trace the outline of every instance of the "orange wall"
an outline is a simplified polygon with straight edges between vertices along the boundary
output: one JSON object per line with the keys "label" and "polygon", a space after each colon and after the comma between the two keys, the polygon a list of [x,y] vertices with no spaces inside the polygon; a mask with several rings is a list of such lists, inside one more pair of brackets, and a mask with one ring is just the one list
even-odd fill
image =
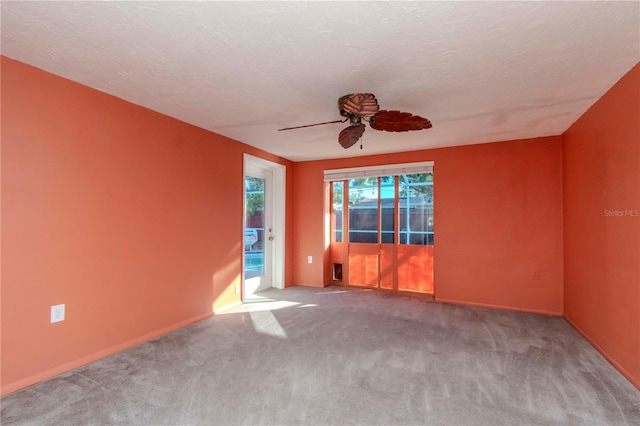
{"label": "orange wall", "polygon": [[[2,56],[2,188],[1,353],[2,395],[212,314],[213,309],[240,301],[232,286],[239,282],[241,270],[243,152],[285,164],[290,183],[293,163],[248,146],[135,105]],[[292,209],[293,184],[287,184],[288,248],[293,246]],[[50,325],[50,305],[66,303],[66,321]],[[292,254],[287,250],[285,283],[292,283]]]}
{"label": "orange wall", "polygon": [[564,133],[563,158],[564,219],[564,250],[565,316],[577,328],[625,375],[640,389],[640,219],[638,215],[640,205],[640,65],[636,65],[576,122]]}
{"label": "orange wall", "polygon": [[[434,160],[435,294],[437,300],[562,315],[563,302],[562,277],[562,215],[561,160],[562,140],[560,136],[543,138],[363,157],[294,163],[294,179],[306,185],[294,188],[294,283],[322,287],[331,277],[321,262],[307,263],[307,255],[321,260],[329,256],[325,241],[325,218],[323,170],[329,169]],[[533,280],[534,271],[539,271],[539,280]]]}

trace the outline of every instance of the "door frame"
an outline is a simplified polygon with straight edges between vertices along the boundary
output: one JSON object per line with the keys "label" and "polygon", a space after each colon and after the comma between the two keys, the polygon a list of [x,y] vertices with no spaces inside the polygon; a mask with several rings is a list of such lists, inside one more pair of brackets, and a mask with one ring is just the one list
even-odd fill
{"label": "door frame", "polygon": [[[242,246],[242,301],[245,301],[245,272],[244,258],[245,246],[244,235],[246,223],[245,181],[247,175],[251,176],[252,172],[268,176],[271,182],[270,203],[265,199],[265,208],[270,208],[271,222],[273,240],[270,248],[272,253],[270,257],[271,281],[271,288],[284,289],[285,229],[286,166],[244,153],[243,158],[243,191]],[[269,192],[265,191],[268,197]]]}
{"label": "door frame", "polygon": [[[325,220],[325,244],[330,247],[329,266],[325,268],[325,283],[329,284],[334,283],[347,286],[364,287],[372,287],[367,285],[359,285],[351,283],[350,276],[350,244],[369,244],[367,243],[349,243],[349,237],[351,224],[348,205],[349,181],[353,178],[392,176],[417,173],[434,173],[434,161],[426,161],[412,163],[386,164],[371,166],[324,170],[325,192],[325,211],[328,216],[333,216],[332,198],[333,194],[331,182],[344,182],[343,191],[342,228],[344,240],[340,243],[333,242],[333,219]],[[374,245],[378,246],[378,282],[375,288],[383,288],[394,291],[420,291],[407,288],[399,288],[399,275],[400,271],[397,266],[393,268],[392,285],[384,288],[382,282],[385,278],[382,274],[384,252],[383,247],[389,245],[381,242],[380,236],[382,215],[381,210],[381,201],[380,196],[378,202],[378,243]],[[400,227],[396,216],[394,218],[394,240],[392,258],[397,259],[401,248],[414,246],[401,244],[399,239]],[[394,207],[395,215],[400,215],[399,202],[399,180],[394,178]],[[334,262],[342,264],[342,280],[338,282],[333,279],[332,267]],[[431,269],[431,280],[432,286],[430,294],[435,295],[435,283],[432,264]],[[415,247],[428,247],[427,253],[433,261],[433,245],[429,246],[416,245]],[[334,244],[340,253],[333,253]],[[380,195],[380,182],[378,178],[378,196]]]}

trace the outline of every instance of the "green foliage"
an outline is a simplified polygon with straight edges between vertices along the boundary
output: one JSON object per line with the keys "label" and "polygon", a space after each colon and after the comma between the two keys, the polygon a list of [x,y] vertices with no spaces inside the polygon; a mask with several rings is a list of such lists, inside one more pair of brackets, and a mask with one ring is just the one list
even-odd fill
{"label": "green foliage", "polygon": [[265,180],[263,179],[251,177],[246,177],[245,182],[245,195],[246,211],[247,217],[251,217],[256,211],[264,210],[264,186]]}
{"label": "green foliage", "polygon": [[344,189],[344,183],[342,182],[333,182],[332,185],[332,200],[334,208],[335,209],[340,209],[342,208]]}
{"label": "green foliage", "polygon": [[[399,187],[399,197],[416,196],[420,196],[433,197],[433,186],[426,183],[433,183],[433,173],[421,173],[419,174],[409,174],[400,176]],[[411,184],[424,184],[422,185],[409,185]]]}

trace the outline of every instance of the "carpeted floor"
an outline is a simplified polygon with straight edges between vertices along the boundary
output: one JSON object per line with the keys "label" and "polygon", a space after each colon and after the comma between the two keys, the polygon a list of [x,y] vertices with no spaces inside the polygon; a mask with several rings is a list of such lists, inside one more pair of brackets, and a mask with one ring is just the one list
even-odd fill
{"label": "carpeted floor", "polygon": [[215,316],[3,398],[0,419],[2,424],[159,424],[202,425],[261,424],[285,425],[412,424],[473,425],[595,424],[640,425],[640,393],[562,318],[548,316],[434,303],[420,297],[339,287],[317,288],[294,287],[260,293],[265,302],[246,304],[224,314]]}

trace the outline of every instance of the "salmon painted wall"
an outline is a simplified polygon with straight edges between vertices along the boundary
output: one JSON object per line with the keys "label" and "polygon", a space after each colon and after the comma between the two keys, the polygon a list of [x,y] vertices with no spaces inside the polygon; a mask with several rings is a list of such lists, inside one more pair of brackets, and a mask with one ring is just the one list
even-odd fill
{"label": "salmon painted wall", "polygon": [[[435,294],[436,300],[561,315],[563,310],[562,267],[562,204],[561,171],[562,137],[552,137],[363,157],[294,163],[294,179],[306,185],[294,187],[294,283],[319,287],[329,282],[328,255],[325,237],[327,223],[324,200],[326,190],[322,170],[329,169],[434,160]],[[307,264],[308,255],[327,261]],[[539,279],[533,279],[536,272]]]}
{"label": "salmon painted wall", "polygon": [[564,249],[565,317],[579,330],[627,377],[640,389],[640,119],[640,64],[634,67],[578,120],[564,133],[563,168],[564,208]]}
{"label": "salmon painted wall", "polygon": [[[292,163],[251,147],[132,104],[2,56],[2,176],[1,354],[2,395],[208,316],[215,310],[240,301],[232,286],[240,281],[242,250],[243,152],[287,165],[287,247],[292,247]],[[66,321],[50,325],[50,305],[66,304]],[[286,251],[285,281],[288,285],[293,279],[292,254]]]}

